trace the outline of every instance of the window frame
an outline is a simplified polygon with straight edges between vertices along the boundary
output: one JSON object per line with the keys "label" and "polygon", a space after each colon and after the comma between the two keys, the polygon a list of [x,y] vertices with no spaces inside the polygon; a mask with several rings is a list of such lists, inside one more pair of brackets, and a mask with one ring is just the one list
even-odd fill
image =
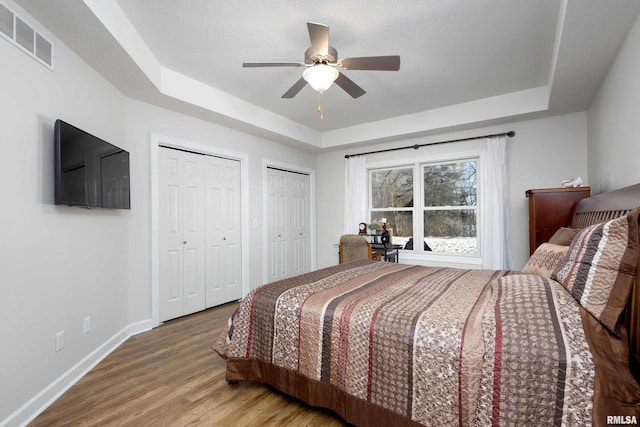
{"label": "window frame", "polygon": [[[436,164],[456,163],[474,159],[477,163],[476,180],[477,202],[475,206],[476,218],[476,233],[478,252],[474,254],[436,253],[424,250],[422,245],[415,245],[413,250],[400,250],[402,259],[408,262],[416,262],[428,265],[458,265],[463,264],[473,266],[482,266],[482,247],[481,220],[483,200],[483,195],[481,189],[482,169],[484,150],[472,150],[463,152],[433,156],[421,156],[410,160],[402,159],[368,163],[366,167],[368,176],[367,185],[368,200],[367,209],[367,222],[371,222],[372,212],[403,210],[412,212],[413,218],[413,235],[424,236],[424,213],[427,209],[424,205],[423,165]],[[372,173],[377,170],[391,169],[412,168],[413,172],[414,196],[412,208],[372,208]],[[459,208],[469,209],[468,205]]]}
{"label": "window frame", "polygon": [[[415,190],[416,181],[415,180],[415,166],[411,164],[403,164],[389,167],[367,168],[367,222],[371,224],[373,216],[372,212],[411,212],[412,216],[412,226],[415,234],[415,214],[414,212],[416,207]],[[412,170],[413,176],[413,207],[395,207],[375,208],[373,207],[372,176],[375,171],[393,170],[391,169],[408,169]]]}

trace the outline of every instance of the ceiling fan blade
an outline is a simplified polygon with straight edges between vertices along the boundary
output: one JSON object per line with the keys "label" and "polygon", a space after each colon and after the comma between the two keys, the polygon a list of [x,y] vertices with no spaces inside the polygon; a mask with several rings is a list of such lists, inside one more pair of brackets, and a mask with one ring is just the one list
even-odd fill
{"label": "ceiling fan blade", "polygon": [[242,66],[245,68],[260,67],[299,67],[305,64],[298,62],[243,62]]}
{"label": "ceiling fan blade", "polygon": [[282,95],[282,98],[292,98],[298,94],[305,86],[307,83],[305,79],[304,78],[300,78],[293,86]]}
{"label": "ceiling fan blade", "polygon": [[323,24],[307,22],[307,26],[311,42],[311,46],[315,54],[319,56],[325,56],[328,54],[329,42],[329,26]]}
{"label": "ceiling fan blade", "polygon": [[335,83],[339,86],[354,98],[358,98],[367,92],[359,86],[354,82],[342,73],[341,72],[335,81]]}
{"label": "ceiling fan blade", "polygon": [[398,71],[400,67],[400,57],[396,55],[392,56],[379,56],[367,57],[345,58],[340,60],[339,64],[342,68],[350,70],[371,70],[394,71]]}

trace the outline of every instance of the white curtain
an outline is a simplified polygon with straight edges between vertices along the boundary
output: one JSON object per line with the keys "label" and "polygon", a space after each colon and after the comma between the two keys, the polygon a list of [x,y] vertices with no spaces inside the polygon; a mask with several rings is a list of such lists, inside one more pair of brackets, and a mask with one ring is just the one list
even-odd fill
{"label": "white curtain", "polygon": [[345,161],[345,178],[344,219],[344,234],[358,234],[358,224],[361,222],[367,222],[367,173],[365,160],[365,156],[349,156]]}
{"label": "white curtain", "polygon": [[480,216],[480,232],[482,245],[481,250],[483,262],[483,268],[492,269],[508,269],[512,268],[511,254],[508,245],[508,232],[509,226],[507,188],[507,177],[506,136],[488,137],[486,143],[486,151],[481,169],[480,191],[482,195],[482,202]]}

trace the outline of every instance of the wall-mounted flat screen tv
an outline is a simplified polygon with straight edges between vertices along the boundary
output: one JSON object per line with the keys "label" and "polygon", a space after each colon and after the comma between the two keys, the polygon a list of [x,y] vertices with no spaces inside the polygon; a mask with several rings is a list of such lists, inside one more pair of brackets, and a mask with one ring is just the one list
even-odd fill
{"label": "wall-mounted flat screen tv", "polygon": [[61,120],[56,120],[54,142],[55,204],[96,208],[130,209],[129,153],[122,149]]}

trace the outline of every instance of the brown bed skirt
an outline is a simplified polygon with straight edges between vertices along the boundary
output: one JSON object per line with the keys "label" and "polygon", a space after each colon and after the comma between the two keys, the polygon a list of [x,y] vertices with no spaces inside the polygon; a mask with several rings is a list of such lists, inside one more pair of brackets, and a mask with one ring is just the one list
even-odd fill
{"label": "brown bed skirt", "polygon": [[384,425],[398,427],[422,426],[423,425],[399,414],[348,394],[334,385],[309,378],[290,370],[276,366],[260,360],[248,358],[228,358],[227,363],[226,378],[227,382],[251,381],[265,383],[286,394],[294,397],[310,405],[329,409],[335,412],[349,423],[360,426]]}

